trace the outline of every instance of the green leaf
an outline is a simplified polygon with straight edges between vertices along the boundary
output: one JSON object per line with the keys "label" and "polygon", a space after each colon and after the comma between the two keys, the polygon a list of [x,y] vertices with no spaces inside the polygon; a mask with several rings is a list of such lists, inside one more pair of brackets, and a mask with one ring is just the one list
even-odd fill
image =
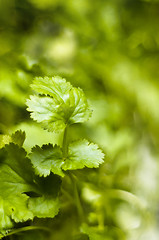
{"label": "green leaf", "polygon": [[68,156],[63,166],[62,165],[62,169],[66,170],[70,170],[81,169],[85,167],[92,168],[96,168],[100,166],[98,165],[104,162],[103,157],[104,159],[104,155],[102,152],[98,147],[98,145],[91,143],[90,143],[86,140],[79,140],[81,141],[77,141],[70,144],[68,150]]}
{"label": "green leaf", "polygon": [[63,157],[63,155],[62,151],[60,147],[56,145],[55,146],[51,145],[53,144],[43,145],[41,149],[39,146],[34,147],[29,155],[30,158],[36,173],[40,176],[44,176],[44,177],[48,176],[51,172],[58,175],[62,177],[65,175],[63,171],[64,170],[70,170],[81,169],[85,167],[91,168],[95,168],[99,167],[99,164],[103,163],[104,154],[102,152],[98,147],[96,144],[90,143],[86,140],[81,140],[71,143],[68,147],[68,153],[67,157]]}
{"label": "green leaf", "polygon": [[85,167],[91,168],[95,168],[99,167],[99,164],[103,163],[104,154],[102,152],[98,147],[96,144],[90,143],[86,140],[82,140],[71,143],[68,148],[68,156],[65,158],[60,147],[56,145],[55,146],[51,145],[53,144],[43,145],[41,149],[39,146],[34,147],[29,155],[30,158],[36,173],[40,176],[47,176],[52,172],[58,175],[63,177],[65,175],[63,171],[64,170],[70,170],[81,169]]}
{"label": "green leaf", "polygon": [[60,205],[58,195],[60,189],[61,183],[61,179],[57,175],[51,174],[49,176],[45,177],[40,177],[36,178],[36,182],[37,182],[40,193],[42,193],[40,197],[34,197],[29,199],[28,206],[34,215],[40,218],[44,218],[48,217],[52,218],[56,215],[58,214],[59,209]]}
{"label": "green leaf", "polygon": [[39,94],[45,94],[50,96],[54,98],[58,101],[60,102],[64,101],[69,91],[72,87],[70,83],[65,81],[65,79],[58,76],[56,76],[51,78],[47,77],[41,78],[43,77],[36,77],[32,85],[31,86],[33,90]]}
{"label": "green leaf", "polygon": [[35,198],[31,198],[29,202],[29,208],[35,216],[39,217],[40,218],[44,218],[49,217],[51,218],[58,214],[59,208],[60,206],[59,199],[57,198],[53,201],[52,197],[47,197],[41,196],[43,197]]}
{"label": "green leaf", "polygon": [[41,123],[44,128],[49,130],[50,131],[55,131],[57,132],[64,129],[66,125],[65,123],[64,114],[61,107],[58,103],[56,103],[54,99],[49,97],[42,97],[38,96],[34,95],[36,96],[30,96],[30,100],[27,101],[27,103],[29,107],[27,110],[31,111],[31,118],[32,118],[38,122]]}
{"label": "green leaf", "polygon": [[62,172],[61,168],[64,163],[61,149],[56,144],[54,147],[50,144],[48,145],[43,145],[41,149],[39,146],[34,147],[32,150],[31,154],[29,155],[32,163],[34,167],[37,174],[41,176],[46,176],[50,174],[50,172],[52,172],[63,177],[64,175],[63,170]]}
{"label": "green leaf", "polygon": [[0,135],[0,148],[2,148],[7,144],[9,144],[12,140],[11,136],[7,135]]}
{"label": "green leaf", "polygon": [[31,117],[38,122],[42,123],[42,126],[50,131],[63,131],[66,126],[71,124],[76,123],[87,121],[90,117],[92,112],[89,108],[89,106],[85,96],[83,92],[80,88],[75,88],[69,83],[64,79],[56,76],[52,78],[44,77],[46,78],[36,78],[32,85],[33,90],[38,93],[38,95],[30,96],[30,99],[27,100],[27,106],[28,106],[27,110],[31,112]]}
{"label": "green leaf", "polygon": [[[47,213],[49,217],[53,217],[57,214],[58,210],[58,201],[57,197],[61,181],[57,176],[50,176],[44,180],[36,176],[33,170],[30,160],[26,158],[26,154],[25,150],[16,145],[12,143],[0,150],[0,230],[7,230],[13,227],[14,222],[19,222],[26,221],[32,219],[36,216],[46,217]],[[35,210],[32,207],[35,202],[37,203]],[[43,212],[44,207],[47,211]],[[43,209],[39,208],[43,205]]]}
{"label": "green leaf", "polygon": [[17,131],[10,136],[11,135],[0,135],[0,148],[2,148],[7,144],[11,143],[12,142],[19,145],[20,146],[22,146],[24,142],[26,135],[25,137],[25,132],[21,131],[22,130],[17,130]]}
{"label": "green leaf", "polygon": [[23,193],[29,191],[33,191],[34,187],[34,183],[32,181],[32,172],[30,171],[31,165],[25,157],[25,151],[21,149],[16,145],[11,144],[6,146],[6,148],[0,150],[0,207],[0,229],[6,229],[12,227],[13,223],[13,219],[16,223],[17,222],[23,221],[34,218],[32,212],[27,209],[27,201],[29,197]]}
{"label": "green leaf", "polygon": [[92,112],[89,108],[89,106],[86,98],[82,89],[78,88],[72,88],[69,93],[69,97],[67,98],[66,105],[66,111],[68,114],[68,124],[78,123],[87,121],[90,117],[92,113]]}
{"label": "green leaf", "polygon": [[11,135],[12,141],[13,143],[17,144],[21,147],[22,147],[25,140],[26,136],[25,132],[20,130],[18,130],[13,134]]}

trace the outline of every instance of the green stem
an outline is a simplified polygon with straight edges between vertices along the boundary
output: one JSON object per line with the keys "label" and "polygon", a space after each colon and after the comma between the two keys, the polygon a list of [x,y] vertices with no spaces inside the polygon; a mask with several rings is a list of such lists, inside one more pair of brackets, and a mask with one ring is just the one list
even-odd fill
{"label": "green stem", "polygon": [[52,233],[52,232],[49,228],[41,226],[26,226],[28,227],[24,227],[14,230],[6,235],[5,236],[5,237],[10,236],[14,234],[15,234],[27,231],[34,230],[41,230],[46,231],[50,233]]}
{"label": "green stem", "polygon": [[78,213],[80,221],[83,222],[84,220],[84,216],[83,207],[82,207],[80,198],[78,188],[77,189],[76,177],[71,173],[70,172],[70,177],[72,181],[73,185],[75,200]]}
{"label": "green stem", "polygon": [[68,129],[67,125],[64,131],[63,140],[62,148],[63,152],[63,157],[66,158],[67,156],[68,150],[67,137],[67,129],[68,131],[67,127]]}
{"label": "green stem", "polygon": [[62,188],[61,187],[61,192],[71,201],[69,202],[74,202],[74,200],[72,196],[67,192],[69,191],[67,191]]}

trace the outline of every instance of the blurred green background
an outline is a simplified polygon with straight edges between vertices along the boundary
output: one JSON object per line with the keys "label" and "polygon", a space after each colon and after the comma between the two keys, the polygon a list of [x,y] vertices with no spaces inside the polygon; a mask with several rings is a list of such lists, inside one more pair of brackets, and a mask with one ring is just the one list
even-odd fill
{"label": "blurred green background", "polygon": [[[159,234],[159,169],[158,163],[159,151],[159,33],[159,0],[153,0],[58,0],[0,0],[0,127],[1,139],[5,134],[9,134],[18,129],[26,130],[25,148],[29,151],[36,144],[42,145],[49,142],[60,143],[60,136],[44,131],[30,119],[25,103],[31,91],[29,86],[35,76],[50,76],[59,75],[64,77],[74,85],[82,88],[86,94],[93,109],[93,116],[88,123],[71,127],[70,132],[70,139],[86,138],[98,144],[102,148],[106,155],[105,163],[97,171],[93,170],[79,175],[82,180],[81,187],[81,196],[89,225],[80,227],[83,233],[78,239],[85,240],[87,235],[90,240],[116,240],[120,239],[135,240],[159,240]],[[55,229],[51,239],[57,240],[63,239],[67,236],[66,232],[72,231],[74,219],[67,215],[60,220],[60,228]],[[37,239],[48,239],[48,236],[30,232],[18,238],[26,240]]]}

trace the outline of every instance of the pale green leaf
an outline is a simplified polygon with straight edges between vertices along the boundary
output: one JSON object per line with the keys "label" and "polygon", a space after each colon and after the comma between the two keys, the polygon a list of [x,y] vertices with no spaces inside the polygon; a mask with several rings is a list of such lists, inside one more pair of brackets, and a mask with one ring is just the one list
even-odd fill
{"label": "pale green leaf", "polygon": [[62,152],[59,146],[55,145],[54,147],[50,144],[48,145],[43,145],[41,149],[39,146],[34,147],[32,150],[31,154],[29,155],[32,163],[34,167],[37,174],[41,176],[46,176],[50,174],[50,172],[52,172],[63,177],[64,175],[63,170],[62,172],[61,168],[64,163],[62,156]]}
{"label": "pale green leaf", "polygon": [[31,152],[29,156],[37,174],[40,176],[47,176],[52,172],[58,175],[63,177],[64,175],[63,169],[64,170],[70,170],[81,169],[85,167],[91,168],[95,168],[99,167],[99,164],[103,163],[104,154],[102,152],[98,147],[96,144],[90,143],[86,140],[81,140],[71,143],[68,147],[68,153],[67,157],[63,157],[63,155],[62,151],[60,147],[56,145],[54,146],[50,144],[48,145],[43,145],[41,149],[39,146],[34,147]]}
{"label": "pale green leaf", "polygon": [[87,121],[91,116],[92,112],[89,108],[89,106],[86,98],[84,93],[82,89],[73,87],[69,92],[69,95],[65,102],[67,103],[65,104],[68,122],[68,124],[78,123]]}
{"label": "pale green leaf", "polygon": [[99,150],[98,145],[91,143],[90,143],[86,140],[79,140],[81,141],[77,141],[70,144],[68,150],[68,156],[63,166],[62,165],[62,169],[66,170],[70,170],[81,169],[85,167],[91,168],[95,168],[99,167],[100,164],[104,162],[104,155],[100,149]]}
{"label": "pale green leaf", "polygon": [[42,123],[42,126],[50,131],[62,131],[68,125],[75,123],[87,121],[90,117],[92,112],[89,107],[87,100],[83,92],[80,88],[75,88],[69,83],[64,79],[59,77],[47,78],[49,77],[41,78],[41,77],[35,79],[32,85],[33,90],[37,92],[40,95],[35,95],[30,97],[27,101],[27,106],[28,106],[27,110],[31,112],[31,117],[38,122]]}
{"label": "pale green leaf", "polygon": [[38,122],[42,123],[42,126],[50,131],[59,131],[64,129],[65,127],[65,123],[64,114],[60,105],[57,104],[53,98],[47,97],[41,97],[34,95],[36,96],[30,96],[30,100],[27,100],[27,104],[28,106],[27,110],[32,112],[31,115],[32,118]]}
{"label": "pale green leaf", "polygon": [[72,87],[70,83],[65,81],[65,79],[58,76],[56,76],[51,78],[47,77],[41,78],[43,77],[36,77],[34,80],[33,84],[31,85],[32,89],[38,93],[39,94],[45,94],[50,96],[54,98],[58,101],[60,102],[64,101],[69,91]]}

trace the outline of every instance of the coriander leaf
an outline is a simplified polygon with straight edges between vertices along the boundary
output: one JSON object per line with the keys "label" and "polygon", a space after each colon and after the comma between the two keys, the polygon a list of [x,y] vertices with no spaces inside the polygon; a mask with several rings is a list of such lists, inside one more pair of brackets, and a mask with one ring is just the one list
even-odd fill
{"label": "coriander leaf", "polygon": [[25,138],[25,132],[23,132],[20,130],[17,131],[10,136],[11,135],[0,135],[0,148],[2,148],[7,144],[11,143],[12,142],[19,145],[20,146],[22,146],[24,142]]}
{"label": "coriander leaf", "polygon": [[9,228],[13,225],[13,221],[18,222],[24,221],[33,218],[33,214],[27,207],[27,202],[29,197],[23,192],[34,191],[34,184],[31,177],[32,173],[30,170],[31,166],[30,162],[25,157],[26,154],[25,151],[12,143],[12,144],[6,146],[6,148],[0,150],[0,203],[1,201],[0,208],[0,229],[5,229]]}
{"label": "coriander leaf", "polygon": [[47,176],[52,172],[58,175],[63,177],[64,175],[63,169],[64,170],[70,170],[81,169],[85,167],[94,168],[92,167],[96,168],[100,165],[99,164],[103,163],[104,154],[102,152],[98,147],[96,144],[90,143],[86,140],[80,140],[82,141],[78,141],[71,143],[68,147],[68,156],[64,159],[62,151],[59,146],[56,145],[54,146],[50,144],[48,145],[43,145],[41,149],[39,146],[34,147],[31,152],[29,156],[30,158],[36,173],[40,176]]}
{"label": "coriander leaf", "polygon": [[58,194],[60,189],[61,183],[61,179],[57,175],[51,174],[49,176],[45,177],[38,177],[36,178],[36,182],[38,186],[39,191],[42,195],[38,197],[30,198],[28,202],[28,207],[32,212],[34,215],[40,218],[50,217],[51,218],[58,214],[59,209],[60,205],[58,197]]}
{"label": "coriander leaf", "polygon": [[86,98],[84,93],[82,89],[73,87],[70,91],[69,94],[69,95],[65,102],[66,103],[65,105],[67,114],[68,124],[78,123],[87,121],[91,116],[92,112],[89,108],[89,106]]}
{"label": "coriander leaf", "polygon": [[36,77],[32,85],[31,84],[32,89],[38,93],[39,94],[45,94],[50,96],[56,99],[60,102],[64,101],[65,97],[66,99],[67,94],[72,87],[70,83],[65,81],[65,79],[58,76],[56,76],[51,78],[47,77],[41,78],[43,77]]}
{"label": "coriander leaf", "polygon": [[[61,181],[57,176],[50,176],[44,180],[35,175],[30,160],[26,157],[26,153],[24,149],[19,147],[17,144],[10,143],[4,147],[6,148],[0,149],[0,231],[7,230],[13,227],[14,222],[19,222],[26,221],[32,219],[36,216],[41,216],[45,217],[50,210],[49,216],[53,217],[57,214],[58,210],[57,208],[58,204],[57,205],[58,200],[57,197]],[[40,207],[41,206],[48,208],[48,212],[44,214]],[[32,205],[36,202],[40,206],[36,205],[36,211],[33,211]]]}
{"label": "coriander leaf", "polygon": [[96,144],[90,143],[86,140],[79,140],[81,141],[77,141],[70,144],[68,148],[68,156],[63,166],[62,165],[62,169],[66,170],[70,170],[81,169],[85,167],[93,168],[97,168],[99,165],[100,164],[104,162],[103,157],[104,159],[104,155],[102,152],[98,147]]}
{"label": "coriander leaf", "polygon": [[11,135],[12,141],[13,143],[18,144],[21,148],[25,140],[26,136],[24,131],[18,130],[16,132]]}
{"label": "coriander leaf", "polygon": [[28,205],[30,210],[32,211],[34,215],[40,218],[51,218],[58,214],[59,209],[60,205],[59,200],[58,198],[54,199],[51,197],[47,196],[43,196],[41,197],[35,198],[31,198],[29,201],[29,205]]}
{"label": "coriander leaf", "polygon": [[52,172],[63,177],[64,175],[63,170],[62,172],[61,168],[64,163],[63,159],[62,158],[62,152],[60,148],[56,144],[54,147],[51,144],[47,145],[43,145],[41,149],[39,146],[34,147],[32,150],[31,154],[29,155],[32,163],[35,169],[36,173],[40,176],[46,176],[50,174],[50,172]]}
{"label": "coriander leaf", "polygon": [[75,123],[87,121],[91,115],[92,111],[89,109],[89,105],[83,92],[80,88],[75,88],[69,83],[64,79],[59,77],[47,78],[49,77],[41,78],[41,77],[35,79],[32,85],[33,90],[37,92],[39,95],[30,96],[30,99],[27,100],[27,106],[28,106],[27,110],[31,112],[31,117],[38,122],[42,123],[42,126],[50,131],[63,131],[66,126]]}
{"label": "coriander leaf", "polygon": [[50,131],[55,131],[57,132],[61,130],[64,130],[65,126],[65,123],[64,114],[61,107],[58,103],[56,103],[54,99],[49,97],[30,96],[30,100],[27,100],[27,104],[28,106],[27,110],[32,112],[31,114],[31,118],[32,118],[38,122],[41,122],[43,127],[49,130]]}
{"label": "coriander leaf", "polygon": [[2,148],[7,144],[9,144],[12,140],[11,136],[7,135],[0,135],[0,148]]}

